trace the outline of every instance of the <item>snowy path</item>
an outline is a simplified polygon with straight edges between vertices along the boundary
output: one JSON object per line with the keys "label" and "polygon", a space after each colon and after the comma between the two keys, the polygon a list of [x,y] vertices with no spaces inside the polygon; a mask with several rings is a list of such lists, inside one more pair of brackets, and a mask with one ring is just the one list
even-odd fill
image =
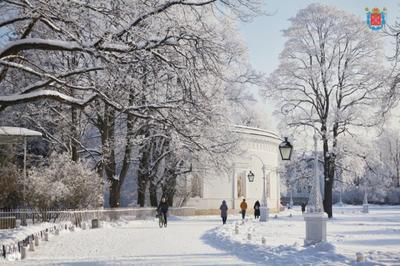
{"label": "snowy path", "polygon": [[167,228],[160,229],[154,221],[134,221],[116,226],[110,226],[102,229],[84,230],[73,233],[65,233],[58,237],[54,237],[47,243],[43,243],[38,250],[33,253],[29,253],[29,258],[21,262],[15,262],[11,264],[26,265],[252,265],[229,252],[220,250],[208,244],[212,239],[207,239],[207,232],[219,225],[220,221],[215,217],[204,217],[193,219],[189,218],[180,220],[170,221]]}
{"label": "snowy path", "polygon": [[[335,218],[329,221],[327,227],[327,243],[304,247],[305,226],[303,217],[299,209],[284,211],[267,223],[259,223],[250,218],[244,223],[238,223],[239,234],[235,234],[234,223],[240,218],[229,216],[227,225],[223,226],[217,216],[176,218],[169,222],[168,228],[159,229],[155,220],[106,223],[106,227],[100,229],[80,230],[74,233],[65,231],[58,237],[54,236],[47,242],[43,242],[37,251],[28,253],[28,260],[13,262],[4,262],[8,265],[162,265],[332,265],[360,265],[355,262],[355,252],[361,252],[365,258],[363,265],[373,266],[380,265],[400,266],[400,206],[370,206],[370,214],[362,214],[360,206],[335,207]],[[265,237],[267,243],[263,245],[260,237]],[[251,240],[247,239],[248,233],[252,234]]]}

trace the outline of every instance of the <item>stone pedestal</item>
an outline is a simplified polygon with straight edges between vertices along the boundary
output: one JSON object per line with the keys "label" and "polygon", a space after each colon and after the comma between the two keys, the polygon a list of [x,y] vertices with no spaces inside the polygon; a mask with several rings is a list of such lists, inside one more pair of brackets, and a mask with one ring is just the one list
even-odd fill
{"label": "stone pedestal", "polygon": [[362,212],[365,213],[369,213],[368,204],[363,204],[363,207]]}
{"label": "stone pedestal", "polygon": [[40,236],[36,235],[34,237],[34,242],[35,246],[39,246],[39,237]]}
{"label": "stone pedestal", "polygon": [[306,239],[304,240],[304,244],[305,246],[315,244],[321,242],[326,242],[326,223],[328,219],[328,217],[326,213],[306,213],[304,214],[304,218],[306,225]]}
{"label": "stone pedestal", "polygon": [[21,249],[21,259],[25,259],[27,254],[27,247],[26,246],[22,246]]}
{"label": "stone pedestal", "polygon": [[29,251],[35,251],[35,247],[33,242],[31,239],[29,242]]}
{"label": "stone pedestal", "polygon": [[269,219],[269,211],[267,207],[263,206],[261,206],[260,209],[260,222],[267,222]]}

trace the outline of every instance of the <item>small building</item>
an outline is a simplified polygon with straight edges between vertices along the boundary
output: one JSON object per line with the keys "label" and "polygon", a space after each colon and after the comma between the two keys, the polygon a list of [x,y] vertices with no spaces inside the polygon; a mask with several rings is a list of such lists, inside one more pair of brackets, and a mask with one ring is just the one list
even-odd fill
{"label": "small building", "polygon": [[[228,171],[212,169],[195,169],[191,177],[192,196],[185,205],[197,208],[197,214],[217,214],[222,200],[226,200],[229,209],[238,210],[240,209],[239,205],[244,197],[247,202],[251,211],[255,201],[259,200],[262,205],[263,183],[263,165],[265,166],[266,188],[267,202],[270,212],[278,212],[280,208],[280,181],[278,171],[280,157],[278,145],[283,141],[277,134],[271,131],[257,128],[242,126],[235,126],[234,130],[239,136],[239,154],[234,157]],[[251,171],[254,175],[254,181],[250,183],[248,175]]]}

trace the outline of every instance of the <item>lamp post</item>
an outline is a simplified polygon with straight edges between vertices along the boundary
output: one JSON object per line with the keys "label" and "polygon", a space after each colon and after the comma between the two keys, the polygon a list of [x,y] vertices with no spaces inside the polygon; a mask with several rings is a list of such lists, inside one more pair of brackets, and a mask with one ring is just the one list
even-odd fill
{"label": "lamp post", "polygon": [[249,182],[253,182],[254,180],[255,175],[254,174],[251,170],[247,176],[249,181]]}
{"label": "lamp post", "polygon": [[290,160],[291,158],[293,147],[291,143],[289,142],[287,137],[285,137],[283,142],[279,144],[279,149],[281,156],[282,160]]}
{"label": "lamp post", "polygon": [[313,135],[314,143],[314,182],[310,195],[307,210],[304,216],[304,219],[306,223],[306,238],[304,241],[304,245],[309,245],[314,244],[320,242],[326,242],[326,228],[327,214],[323,210],[323,206],[321,193],[320,188],[320,179],[318,175],[318,165],[317,142],[317,133],[314,127],[314,137]]}

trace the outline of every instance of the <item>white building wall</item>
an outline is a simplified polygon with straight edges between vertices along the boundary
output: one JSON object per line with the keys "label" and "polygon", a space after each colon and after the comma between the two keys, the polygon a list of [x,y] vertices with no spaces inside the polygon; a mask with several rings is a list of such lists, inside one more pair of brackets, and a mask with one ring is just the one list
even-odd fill
{"label": "white building wall", "polygon": [[[280,159],[278,145],[282,141],[279,136],[272,132],[255,128],[237,126],[235,131],[239,134],[241,140],[239,145],[241,151],[240,156],[232,159],[233,163],[229,172],[220,172],[210,169],[204,174],[203,183],[203,194],[199,197],[190,199],[187,205],[195,207],[200,210],[207,210],[218,209],[222,200],[226,200],[229,208],[239,209],[240,203],[244,197],[248,203],[250,209],[252,209],[254,202],[258,199],[262,205],[263,181],[263,173],[262,169],[263,163],[266,167],[266,181],[269,179],[268,207],[273,211],[278,211],[280,206],[279,177],[277,173],[277,169]],[[250,170],[255,174],[254,182],[249,182],[247,176]],[[266,189],[268,190],[268,182],[266,182]]]}

